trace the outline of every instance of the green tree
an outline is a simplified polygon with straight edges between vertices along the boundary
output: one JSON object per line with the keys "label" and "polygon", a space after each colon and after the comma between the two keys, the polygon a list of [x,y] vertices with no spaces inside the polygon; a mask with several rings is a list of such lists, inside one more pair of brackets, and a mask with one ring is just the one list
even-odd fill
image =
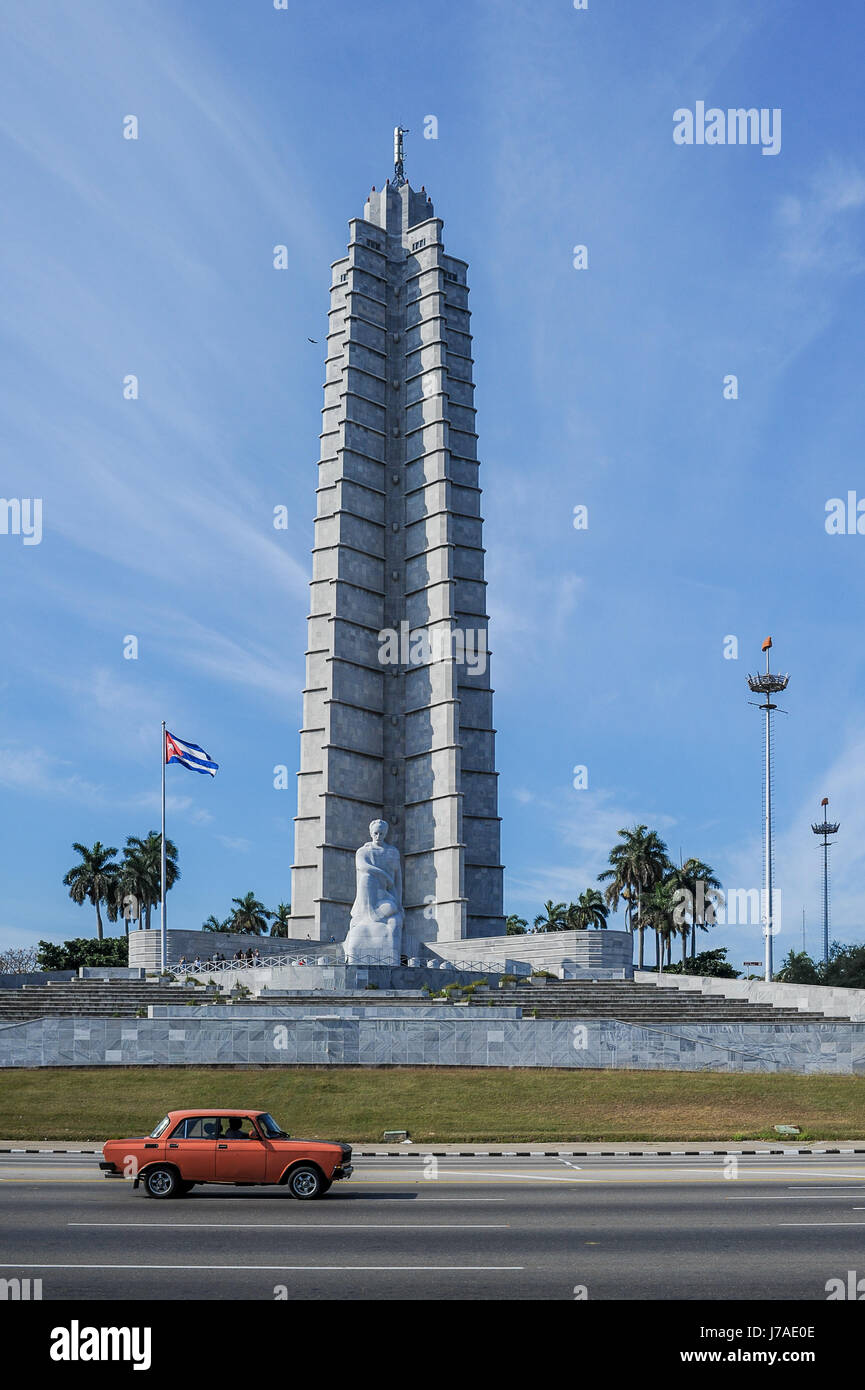
{"label": "green tree", "polygon": [[37,967],[46,971],[77,969],[82,966],[126,966],[128,962],[128,943],[126,937],[113,937],[106,939],[95,940],[91,938],[73,939],[60,944],[43,941],[38,942]]}
{"label": "green tree", "polygon": [[564,902],[556,903],[548,899],[544,906],[544,912],[537,915],[534,920],[533,929],[538,932],[553,932],[567,929],[567,906]]}
{"label": "green tree", "polygon": [[726,960],[728,947],[721,947],[705,951],[687,959],[684,964],[677,962],[667,967],[665,973],[684,974],[722,978],[739,978],[739,972]]}
{"label": "green tree", "polygon": [[675,882],[668,879],[657,881],[641,893],[640,902],[640,918],[634,920],[638,930],[651,929],[655,934],[657,970],[662,972],[665,952],[669,957],[673,937],[677,932],[676,915]]}
{"label": "green tree", "polygon": [[288,938],[290,934],[291,920],[291,905],[286,903],[279,903],[273,917],[273,922],[270,929],[270,936],[275,937]]}
{"label": "green tree", "polygon": [[117,851],[116,847],[105,847],[98,841],[90,848],[76,841],[72,847],[79,855],[81,862],[73,866],[64,876],[63,884],[69,888],[69,896],[75,903],[80,905],[87,901],[96,908],[98,941],[103,941],[103,925],[100,910],[100,903],[114,903],[118,866],[112,860]]}
{"label": "green tree", "polygon": [[267,933],[268,922],[274,915],[271,911],[267,910],[262,903],[257,900],[254,893],[250,891],[242,898],[233,898],[234,909],[230,919],[230,930],[238,933],[259,935]]}
{"label": "green tree", "polygon": [[[689,858],[681,867],[673,870],[677,888],[685,895],[680,901],[687,921],[682,926],[682,959],[688,954],[693,958],[696,953],[696,931],[698,927],[705,931],[716,922],[716,908],[724,902],[721,885],[710,866],[696,858]],[[688,937],[690,937],[690,951],[687,950]]]}
{"label": "green tree", "polygon": [[830,947],[828,962],[819,967],[821,984],[851,988],[865,988],[865,945],[844,945],[834,940]]}
{"label": "green tree", "polygon": [[645,824],[619,830],[619,841],[609,853],[610,868],[599,873],[599,881],[610,880],[604,896],[611,910],[617,910],[620,899],[626,903],[626,930],[638,932],[638,966],[642,969],[644,960],[642,896],[665,877],[671,868],[666,845],[655,831],[649,831]]}
{"label": "green tree", "polygon": [[[132,836],[127,838],[121,870],[124,876],[128,875],[129,886],[125,891],[134,892],[144,913],[144,927],[149,931],[151,924],[151,909],[160,902],[161,854],[161,833],[152,830],[144,839]],[[170,891],[181,876],[177,861],[179,853],[173,841],[166,839],[166,893]]]}
{"label": "green tree", "polygon": [[128,836],[120,865],[116,889],[116,899],[111,916],[113,921],[122,910],[123,898],[129,895],[135,896],[138,906],[139,925],[149,924],[150,905],[159,900],[159,869],[158,856],[154,865],[153,856],[144,849],[144,841]]}
{"label": "green tree", "polygon": [[821,975],[818,967],[805,950],[798,952],[791,948],[782,963],[781,967],[773,977],[774,981],[796,984],[821,984]]}
{"label": "green tree", "polygon": [[603,896],[596,888],[589,888],[579,895],[577,903],[570,903],[567,913],[568,926],[580,930],[594,927],[600,929],[606,928],[610,909],[606,904]]}
{"label": "green tree", "polygon": [[506,935],[512,936],[526,934],[528,924],[527,920],[522,918],[515,914],[509,914],[506,919]]}
{"label": "green tree", "polygon": [[227,932],[231,930],[231,917],[221,922],[216,916],[211,914],[202,925],[202,930],[210,932]]}

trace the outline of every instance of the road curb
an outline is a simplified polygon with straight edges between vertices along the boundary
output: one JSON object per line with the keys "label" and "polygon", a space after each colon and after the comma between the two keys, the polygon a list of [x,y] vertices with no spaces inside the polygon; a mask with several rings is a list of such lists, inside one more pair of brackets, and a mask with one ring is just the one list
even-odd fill
{"label": "road curb", "polygon": [[[812,1145],[807,1147],[744,1147],[740,1145],[723,1147],[649,1146],[645,1147],[588,1145],[584,1147],[520,1148],[513,1146],[471,1148],[452,1145],[436,1148],[415,1143],[394,1148],[378,1147],[354,1148],[354,1158],[378,1157],[407,1158],[428,1155],[439,1158],[484,1157],[523,1158],[649,1157],[692,1156],[696,1157],[731,1156],[865,1155],[865,1147]],[[0,1146],[0,1155],[55,1155],[92,1156],[102,1153],[102,1143],[82,1144],[71,1147],[8,1141]]]}

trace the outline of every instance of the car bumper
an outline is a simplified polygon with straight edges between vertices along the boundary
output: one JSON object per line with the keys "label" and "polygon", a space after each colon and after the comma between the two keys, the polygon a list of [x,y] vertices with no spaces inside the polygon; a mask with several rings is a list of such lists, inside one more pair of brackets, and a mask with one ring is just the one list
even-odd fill
{"label": "car bumper", "polygon": [[353,1171],[353,1166],[349,1164],[340,1166],[334,1169],[332,1177],[334,1181],[350,1178]]}
{"label": "car bumper", "polygon": [[100,1161],[99,1166],[106,1178],[123,1178],[123,1173],[117,1169],[113,1162],[105,1161]]}

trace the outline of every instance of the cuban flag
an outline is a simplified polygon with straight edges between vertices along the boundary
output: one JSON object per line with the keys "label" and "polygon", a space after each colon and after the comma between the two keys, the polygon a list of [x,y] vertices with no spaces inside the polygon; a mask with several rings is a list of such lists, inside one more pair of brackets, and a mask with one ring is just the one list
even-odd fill
{"label": "cuban flag", "polygon": [[185,741],[172,734],[166,728],[165,735],[165,763],[178,762],[188,769],[214,776],[219,765],[210,759],[209,755],[200,747]]}

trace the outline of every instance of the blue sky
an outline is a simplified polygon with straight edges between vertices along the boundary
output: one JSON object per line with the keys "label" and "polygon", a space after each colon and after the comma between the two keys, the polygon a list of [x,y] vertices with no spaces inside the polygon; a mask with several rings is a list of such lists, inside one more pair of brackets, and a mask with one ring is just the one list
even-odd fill
{"label": "blue sky", "polygon": [[[208,749],[223,768],[214,781],[169,768],[169,831],[180,847],[183,878],[169,900],[173,924],[193,927],[251,888],[270,906],[288,898],[329,264],[344,252],[348,221],[390,171],[392,125],[407,124],[407,174],[432,194],[450,252],[470,262],[507,910],[533,916],[545,897],[571,899],[594,881],[620,826],[646,821],[679,853],[705,858],[728,887],[760,886],[761,735],[744,683],[768,632],[791,683],[777,721],[777,879],[784,897],[780,952],[800,944],[803,906],[811,949],[818,948],[819,860],[810,826],[826,793],[842,827],[833,862],[833,932],[844,940],[863,937],[865,670],[861,637],[865,537],[826,535],[826,500],[864,490],[862,362],[865,177],[861,84],[865,22],[853,8],[732,0],[713,18],[687,0],[500,3],[334,3],[275,10],[271,0],[35,6],[12,0],[3,70],[2,340],[3,497],[43,498],[42,544],[3,534],[0,945],[91,933],[91,909],[74,907],[61,884],[74,840],[119,844],[158,825],[160,722]],[[696,104],[782,109],[782,148],[674,145],[673,111]],[[757,928],[717,930],[737,961],[762,955]],[[290,270],[272,269],[276,243],[289,246]],[[139,400],[122,399],[126,374],[140,377]],[[289,767],[290,790],[273,789],[274,765]],[[126,114],[140,120],[138,141],[121,138]],[[574,505],[589,507],[588,530],[573,529]],[[588,246],[588,270],[573,269],[574,245]],[[740,398],[724,400],[723,380],[736,373]],[[574,765],[587,765],[588,789],[572,787]],[[276,505],[288,507],[288,530],[272,529]],[[128,634],[139,638],[139,660],[123,659]],[[438,139],[422,138],[425,116],[438,117]],[[723,657],[726,636],[738,637],[738,660]]]}

